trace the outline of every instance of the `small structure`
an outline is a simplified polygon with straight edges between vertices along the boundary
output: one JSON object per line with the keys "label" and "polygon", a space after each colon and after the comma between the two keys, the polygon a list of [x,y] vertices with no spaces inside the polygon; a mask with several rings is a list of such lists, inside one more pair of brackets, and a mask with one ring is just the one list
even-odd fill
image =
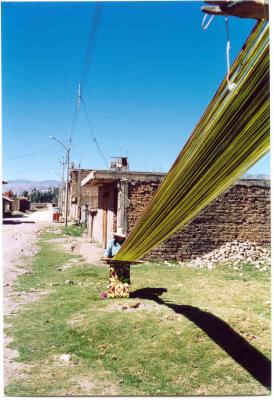
{"label": "small structure", "polygon": [[[3,217],[9,216],[11,214],[12,210],[12,205],[13,199],[12,201],[11,196],[14,194],[11,192],[5,192],[2,196],[2,211]],[[7,184],[8,184],[8,182],[3,180],[2,181],[2,185]]]}
{"label": "small structure", "polygon": [[25,211],[30,210],[30,202],[27,197],[18,197],[13,199],[13,210],[23,212],[27,212]]}
{"label": "small structure", "polygon": [[[69,194],[69,217],[73,220],[80,220],[84,222],[87,221],[87,214],[88,208],[90,211],[98,209],[98,187],[86,185],[84,186],[81,185],[82,180],[86,178],[93,170],[91,169],[86,169],[76,168],[73,164],[70,171]],[[127,157],[111,157],[111,159],[109,167],[109,171],[115,172],[127,172],[129,168],[128,159]]]}
{"label": "small structure", "polygon": [[4,196],[2,196],[2,201],[3,213],[3,217],[8,216],[11,214],[12,210],[12,206],[13,200],[8,197]]}
{"label": "small structure", "polygon": [[129,169],[128,158],[126,157],[112,157],[111,156],[112,160],[110,163],[110,170],[113,171],[128,171]]}
{"label": "small structure", "polygon": [[90,193],[91,198],[86,200],[89,205],[88,226],[88,234],[96,241],[106,248],[108,241],[112,239],[114,233],[117,229],[121,229],[123,233],[127,234],[132,228],[140,215],[135,215],[136,203],[138,203],[138,209],[145,209],[153,194],[165,176],[165,173],[138,172],[110,170],[93,170],[81,182],[81,187],[85,189],[87,193]]}
{"label": "small structure", "polygon": [[36,203],[32,202],[34,203],[30,203],[30,210],[32,211],[36,211],[41,209],[45,209],[51,207],[52,205],[52,203]]}
{"label": "small structure", "polygon": [[[94,191],[94,197],[89,188],[85,187],[81,187],[81,181],[93,170],[89,169],[72,168],[70,171],[69,194],[69,215],[70,219],[75,220],[81,219],[81,211],[83,207],[90,206],[97,207],[97,201],[96,203],[97,195],[97,190]],[[93,202],[93,197],[96,202]]]}

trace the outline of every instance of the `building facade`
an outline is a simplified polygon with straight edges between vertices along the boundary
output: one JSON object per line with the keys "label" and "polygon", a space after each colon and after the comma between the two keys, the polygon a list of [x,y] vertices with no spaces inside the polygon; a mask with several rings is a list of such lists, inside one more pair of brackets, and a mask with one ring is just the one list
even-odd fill
{"label": "building facade", "polygon": [[27,197],[15,197],[13,200],[13,209],[14,211],[27,212],[25,211],[30,210],[30,202]]}
{"label": "building facade", "polygon": [[81,181],[89,175],[92,170],[90,169],[76,169],[72,168],[70,172],[69,193],[69,217],[73,220],[77,220],[81,219],[81,210],[85,207],[91,207],[96,208],[98,207],[97,194],[97,190],[92,189],[92,191],[90,187],[81,187]]}
{"label": "building facade", "polygon": [[[234,240],[249,241],[264,246],[270,246],[270,181],[265,179],[241,179],[232,188],[220,197],[187,226],[177,232],[159,246],[148,254],[146,258],[152,259],[185,260],[202,255]],[[88,206],[88,235],[105,248],[112,237],[117,228],[122,229],[124,233],[129,234],[147,206],[164,177],[164,173],[149,173],[95,170],[89,172],[81,182],[81,187],[85,194],[85,200]]]}
{"label": "building facade", "polygon": [[[88,233],[93,239],[104,247],[106,247],[109,240],[113,238],[113,233],[119,228],[126,234],[131,230],[135,220],[134,215],[136,206],[140,210],[144,210],[161,181],[164,179],[165,174],[161,173],[150,173],[108,170],[110,171],[99,170],[90,172],[85,179],[82,180],[81,185],[92,197],[89,202],[88,229]],[[145,188],[145,193],[142,194],[142,199],[137,195],[140,187]],[[133,210],[131,204],[135,204]]]}
{"label": "building facade", "polygon": [[11,215],[11,214],[13,210],[12,203],[13,205],[13,200],[8,197],[2,195],[2,209],[3,217]]}
{"label": "building facade", "polygon": [[264,247],[269,247],[271,242],[270,193],[270,181],[257,179],[241,179],[225,193],[221,196],[188,225],[174,234],[146,257],[150,259],[181,260],[186,260],[203,255],[218,248],[227,243],[235,240],[244,241],[248,241]]}

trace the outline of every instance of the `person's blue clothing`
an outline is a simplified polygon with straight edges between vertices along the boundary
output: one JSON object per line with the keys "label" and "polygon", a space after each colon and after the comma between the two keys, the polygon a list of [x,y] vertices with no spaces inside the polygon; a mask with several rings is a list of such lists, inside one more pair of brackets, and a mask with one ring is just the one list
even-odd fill
{"label": "person's blue clothing", "polygon": [[109,242],[109,244],[104,253],[104,256],[110,258],[114,257],[118,252],[120,250],[121,246],[117,240],[113,239]]}

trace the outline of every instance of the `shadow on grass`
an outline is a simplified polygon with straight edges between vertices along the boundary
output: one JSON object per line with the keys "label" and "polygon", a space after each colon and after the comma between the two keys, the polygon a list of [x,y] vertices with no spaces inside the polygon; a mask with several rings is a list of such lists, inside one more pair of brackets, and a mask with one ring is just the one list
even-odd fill
{"label": "shadow on grass", "polygon": [[130,293],[130,297],[144,299],[152,300],[159,304],[164,305],[170,308],[175,312],[184,316],[194,323],[200,328],[217,344],[259,382],[264,386],[270,390],[271,388],[271,361],[260,352],[235,331],[225,322],[223,320],[208,312],[203,311],[197,307],[186,305],[179,305],[163,301],[159,296],[168,290],[164,288],[144,288]]}

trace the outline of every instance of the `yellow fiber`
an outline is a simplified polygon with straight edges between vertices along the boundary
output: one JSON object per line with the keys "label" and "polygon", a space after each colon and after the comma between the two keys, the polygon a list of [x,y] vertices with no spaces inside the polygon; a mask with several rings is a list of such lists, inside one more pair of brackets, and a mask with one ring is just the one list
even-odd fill
{"label": "yellow fiber", "polygon": [[153,248],[157,246],[176,231],[190,222],[224,192],[270,149],[270,111],[269,52],[269,31],[268,24],[261,22],[256,25],[236,59],[231,69],[230,79],[236,83],[236,89],[232,91],[228,90],[225,78],[195,129],[150,203],[120,250],[113,259],[117,260],[133,261],[142,257]]}

